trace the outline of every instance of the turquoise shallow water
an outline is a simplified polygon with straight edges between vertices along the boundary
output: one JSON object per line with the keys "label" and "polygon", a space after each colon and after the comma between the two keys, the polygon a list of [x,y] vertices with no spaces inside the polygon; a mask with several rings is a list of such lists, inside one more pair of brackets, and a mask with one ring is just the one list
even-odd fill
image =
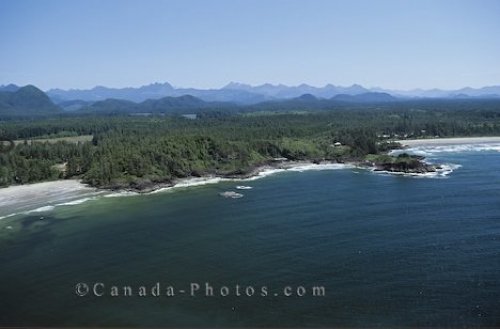
{"label": "turquoise shallow water", "polygon": [[[245,195],[240,200],[219,197],[218,192],[233,190],[238,183],[228,182],[151,195],[114,198],[100,198],[77,205],[58,207],[47,213],[18,216],[3,221],[0,226],[17,223],[16,229],[0,237],[0,326],[79,326],[264,326],[500,326],[500,152],[462,150],[458,153],[431,153],[432,160],[463,165],[446,178],[417,178],[389,176],[351,169],[323,171],[287,172],[245,183],[254,189],[239,191]],[[76,296],[75,285],[80,282],[135,287],[160,283],[162,288],[169,286],[189,290],[189,284],[209,282],[213,287],[255,286],[256,296],[192,296],[180,293],[173,297]],[[325,286],[326,296],[283,296],[281,287]],[[267,286],[270,293],[266,298],[259,295],[261,286]]]}

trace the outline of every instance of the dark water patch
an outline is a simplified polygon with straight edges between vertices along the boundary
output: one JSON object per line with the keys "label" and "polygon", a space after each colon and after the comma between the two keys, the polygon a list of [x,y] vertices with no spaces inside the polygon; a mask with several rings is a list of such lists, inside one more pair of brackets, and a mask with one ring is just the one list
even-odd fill
{"label": "dark water patch", "polygon": [[41,227],[39,226],[49,225],[55,221],[55,218],[47,215],[27,215],[29,216],[25,216],[20,219],[22,229],[26,230],[31,228],[34,226]]}

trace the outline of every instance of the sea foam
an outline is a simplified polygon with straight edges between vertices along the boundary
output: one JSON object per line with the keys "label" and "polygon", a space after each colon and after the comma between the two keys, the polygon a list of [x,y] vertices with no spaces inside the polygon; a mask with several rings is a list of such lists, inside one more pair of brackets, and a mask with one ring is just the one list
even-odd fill
{"label": "sea foam", "polygon": [[296,166],[290,168],[289,171],[295,171],[299,172],[310,171],[334,170],[352,168],[352,166],[344,164],[336,163],[327,163],[323,164],[308,164]]}
{"label": "sea foam", "polygon": [[88,201],[96,200],[98,198],[96,197],[85,197],[87,198],[78,199],[71,201],[66,202],[57,204],[54,206],[67,206],[78,205],[84,203]]}
{"label": "sea foam", "polygon": [[24,213],[29,214],[34,213],[47,212],[51,211],[55,209],[55,206],[51,205],[46,205],[48,206],[43,206],[26,212]]}
{"label": "sea foam", "polygon": [[427,156],[427,157],[436,155],[440,153],[453,153],[476,152],[500,152],[500,143],[476,143],[474,144],[467,144],[445,145],[427,145],[415,146],[402,150],[396,150],[391,152],[391,154],[409,153],[418,155]]}
{"label": "sea foam", "polygon": [[5,216],[0,216],[0,220],[4,219],[18,215],[18,213],[10,213],[12,214],[3,215]]}

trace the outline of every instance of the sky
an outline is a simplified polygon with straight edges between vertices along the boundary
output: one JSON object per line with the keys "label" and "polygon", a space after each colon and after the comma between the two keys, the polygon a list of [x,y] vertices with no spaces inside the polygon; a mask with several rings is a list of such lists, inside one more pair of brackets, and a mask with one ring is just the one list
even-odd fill
{"label": "sky", "polygon": [[500,1],[494,0],[344,0],[163,0],[84,0],[0,0],[0,84],[33,84],[45,90],[52,88],[89,88],[99,85],[111,87],[139,86],[155,82],[168,82],[177,87],[219,88],[232,81],[257,85],[265,83],[296,85],[304,83],[320,87],[328,83],[345,86],[356,83],[368,87],[378,87],[404,90],[416,88],[456,89],[467,86],[476,87],[500,84]]}

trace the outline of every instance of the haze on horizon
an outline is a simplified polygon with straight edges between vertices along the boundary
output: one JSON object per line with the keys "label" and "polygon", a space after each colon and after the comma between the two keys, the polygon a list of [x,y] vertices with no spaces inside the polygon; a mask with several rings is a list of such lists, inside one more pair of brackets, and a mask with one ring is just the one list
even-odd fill
{"label": "haze on horizon", "polygon": [[493,0],[430,0],[408,1],[386,0],[377,1],[281,0],[221,0],[123,1],[5,0],[0,2],[0,41],[3,46],[0,55],[0,84],[33,84],[43,89],[58,88],[91,88],[97,85],[112,87],[138,86],[165,80],[178,87],[219,88],[232,81],[258,85],[265,83],[296,85],[303,83],[320,86],[330,83],[337,85],[361,84],[366,87],[380,87],[401,90],[420,88],[456,89],[468,86],[475,88],[500,84],[500,2]]}

